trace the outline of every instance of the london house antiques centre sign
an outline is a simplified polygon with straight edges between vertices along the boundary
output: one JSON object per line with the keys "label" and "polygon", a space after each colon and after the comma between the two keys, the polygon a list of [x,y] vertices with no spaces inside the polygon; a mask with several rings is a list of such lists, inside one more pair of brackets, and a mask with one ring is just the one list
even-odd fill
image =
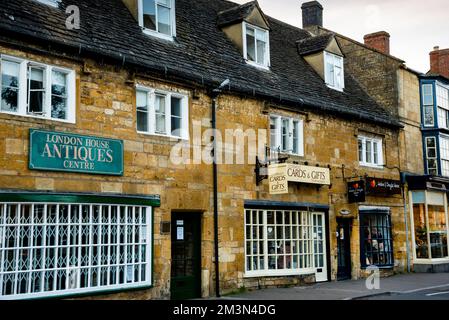
{"label": "london house antiques centre sign", "polygon": [[123,141],[111,139],[58,132],[53,132],[40,130],[30,129],[30,143],[29,168],[33,170],[38,170],[59,171],[111,175],[123,175],[124,167],[123,162]]}
{"label": "london house antiques centre sign", "polygon": [[288,194],[288,182],[295,182],[311,184],[326,185],[330,185],[330,171],[328,168],[316,167],[284,163],[282,164],[274,164],[268,166],[268,174],[270,194]]}

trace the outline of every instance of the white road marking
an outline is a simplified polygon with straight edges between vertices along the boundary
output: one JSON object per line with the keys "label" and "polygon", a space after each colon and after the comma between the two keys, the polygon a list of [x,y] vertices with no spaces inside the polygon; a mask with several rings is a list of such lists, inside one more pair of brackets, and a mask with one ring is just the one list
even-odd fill
{"label": "white road marking", "polygon": [[449,291],[445,291],[447,292],[438,292],[434,293],[426,294],[426,296],[433,296],[440,295],[449,294]]}

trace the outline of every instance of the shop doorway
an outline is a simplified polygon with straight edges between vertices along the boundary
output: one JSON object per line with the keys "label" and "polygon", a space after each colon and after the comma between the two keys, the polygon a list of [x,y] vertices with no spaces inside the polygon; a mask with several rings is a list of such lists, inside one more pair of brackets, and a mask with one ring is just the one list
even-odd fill
{"label": "shop doorway", "polygon": [[171,234],[172,244],[172,251],[171,256],[172,260],[171,269],[171,300],[178,300],[201,298],[201,214],[191,213],[172,213],[172,230]]}
{"label": "shop doorway", "polygon": [[326,246],[326,241],[325,214],[314,212],[313,215],[313,232],[314,254],[316,272],[315,276],[317,282],[323,282],[328,281],[327,263]]}
{"label": "shop doorway", "polygon": [[337,239],[337,251],[338,259],[337,280],[344,280],[351,279],[351,263],[350,240],[350,228],[351,224],[349,219],[337,219],[337,229],[336,233]]}

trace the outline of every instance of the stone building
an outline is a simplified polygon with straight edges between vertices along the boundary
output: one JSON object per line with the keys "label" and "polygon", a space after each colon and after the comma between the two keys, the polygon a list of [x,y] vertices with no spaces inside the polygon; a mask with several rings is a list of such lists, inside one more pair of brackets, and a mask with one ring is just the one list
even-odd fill
{"label": "stone building", "polygon": [[384,31],[369,34],[364,36],[364,44],[348,37],[325,28],[322,23],[323,9],[319,2],[313,1],[302,5],[308,8],[302,11],[312,15],[315,19],[302,18],[305,23],[304,28],[316,36],[323,36],[334,34],[345,57],[345,68],[354,76],[365,91],[393,117],[397,117],[402,126],[399,132],[399,164],[395,169],[401,173],[401,179],[403,183],[404,211],[402,215],[405,227],[400,236],[405,246],[404,250],[407,254],[407,270],[414,270],[414,260],[412,250],[412,243],[411,222],[409,214],[409,202],[410,198],[406,181],[406,176],[422,175],[424,171],[421,130],[420,93],[420,78],[422,74],[407,67],[404,61],[390,54],[390,35]]}
{"label": "stone building", "polygon": [[346,65],[346,54],[335,36],[312,37],[310,33],[264,15],[256,1],[242,5],[220,0],[175,0],[79,1],[71,8],[66,0],[21,0],[0,3],[1,104],[0,130],[0,299],[14,299],[85,295],[98,298],[151,299],[206,297],[234,290],[362,277],[372,265],[391,273],[406,271],[405,227],[399,174],[402,126],[398,119],[367,94]]}
{"label": "stone building", "polygon": [[410,197],[411,237],[412,241],[411,254],[415,262],[414,271],[419,272],[449,272],[448,237],[449,230],[447,224],[448,218],[447,190],[449,186],[449,125],[448,121],[449,109],[449,50],[436,47],[430,54],[430,69],[428,73],[420,76],[421,112],[421,125],[425,171],[424,175],[408,176],[407,180],[410,191]]}

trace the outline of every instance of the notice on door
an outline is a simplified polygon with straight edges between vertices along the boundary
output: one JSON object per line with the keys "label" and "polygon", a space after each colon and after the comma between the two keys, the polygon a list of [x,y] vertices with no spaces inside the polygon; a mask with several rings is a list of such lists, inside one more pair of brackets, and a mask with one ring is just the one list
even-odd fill
{"label": "notice on door", "polygon": [[182,226],[180,227],[179,225],[177,228],[177,240],[184,240],[184,227]]}

